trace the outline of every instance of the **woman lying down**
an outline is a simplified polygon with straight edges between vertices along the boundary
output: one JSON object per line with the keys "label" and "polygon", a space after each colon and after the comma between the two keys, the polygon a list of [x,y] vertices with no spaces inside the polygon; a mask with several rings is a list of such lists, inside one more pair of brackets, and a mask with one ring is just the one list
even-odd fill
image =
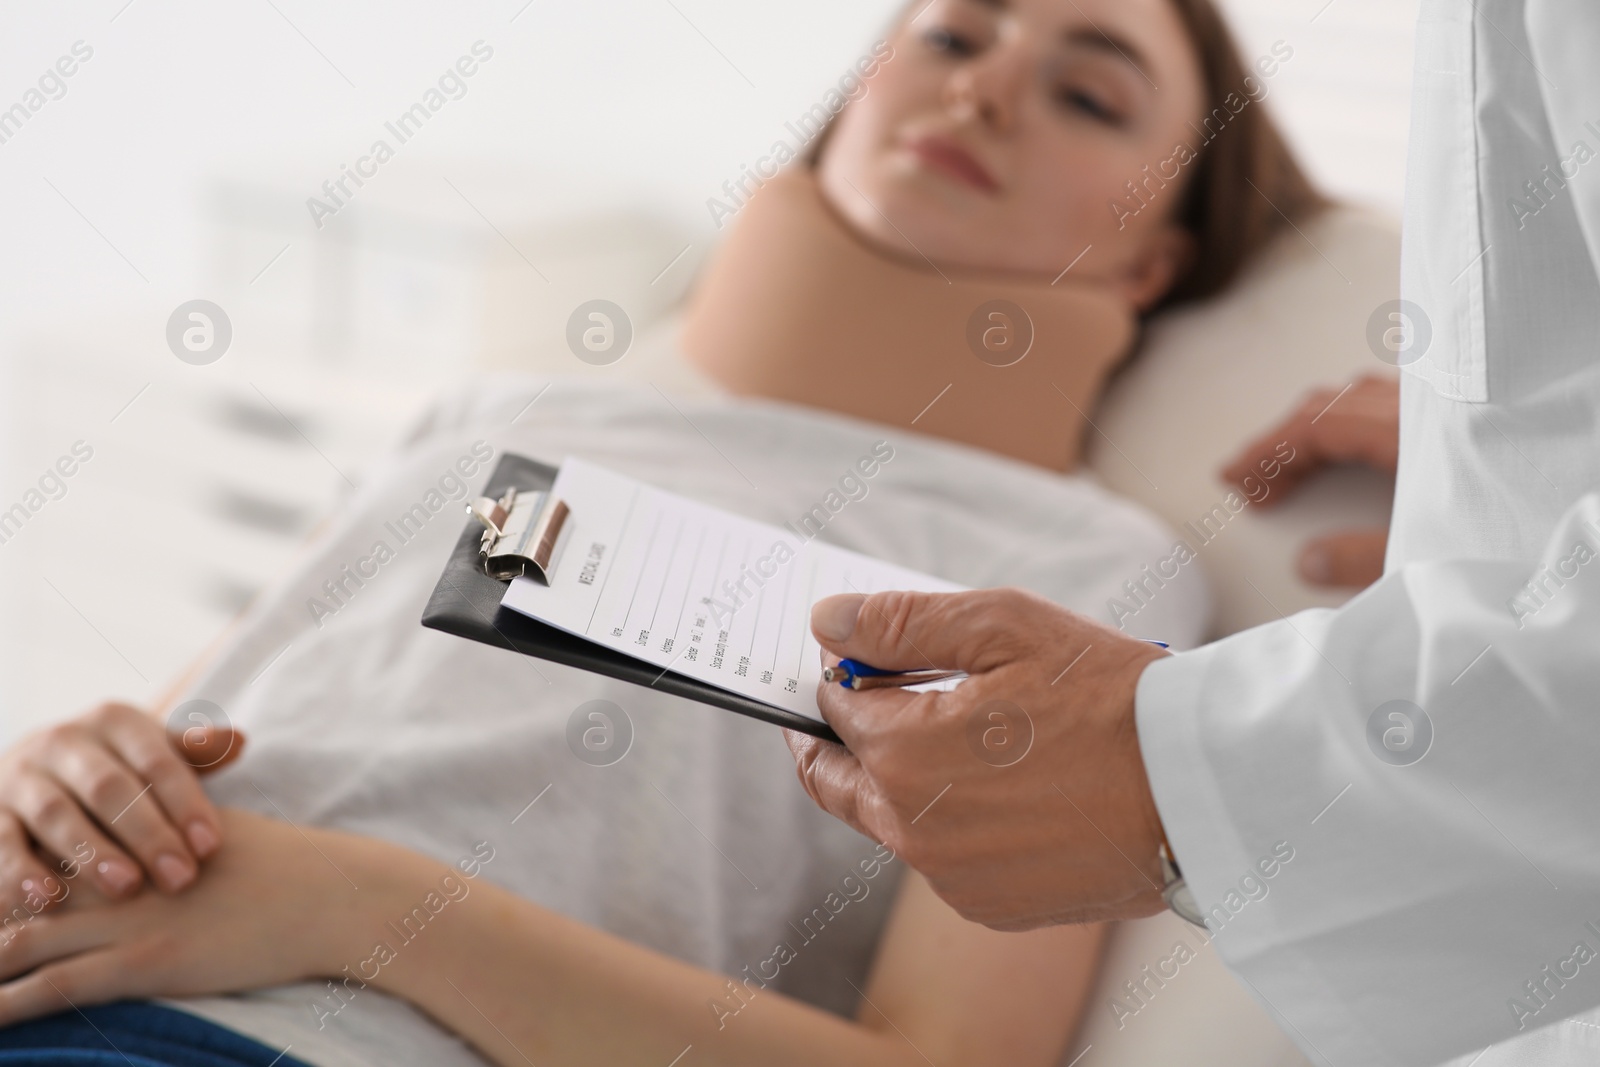
{"label": "woman lying down", "polygon": [[[1274,220],[1318,203],[1258,106],[1263,67],[1243,67],[1207,0],[934,0],[889,36],[893,50],[814,153],[751,197],[696,291],[669,391],[502,379],[438,405],[356,495],[290,578],[258,604],[182,695],[218,704],[250,740],[241,757],[199,785],[156,717],[114,705],[29,739],[0,762],[0,1063],[49,1063],[402,1065],[561,1064],[1053,1064],[1065,1061],[1097,964],[1102,930],[1075,926],[1004,935],[959,920],[891,852],[820,814],[797,785],[781,732],[763,723],[421,628],[420,611],[464,523],[459,504],[501,453],[585,458],[678,493],[773,523],[795,520],[826,500],[828,540],[974,586],[1015,585],[1092,615],[1171,540],[1152,520],[1071,473],[1102,384],[1134,344],[1138,317],[1168,300],[1215,293],[1272,233]],[[1145,635],[1190,644],[1202,634],[1205,598],[1179,581],[1161,590],[1137,621]],[[607,764],[568,739],[576,711],[595,699],[620,705],[634,734],[623,758]],[[966,323],[987,300],[1024,307],[1035,336],[1018,357],[1017,315]],[[929,819],[960,819],[961,797],[930,798]],[[1203,148],[1195,131],[1223,127]]]}

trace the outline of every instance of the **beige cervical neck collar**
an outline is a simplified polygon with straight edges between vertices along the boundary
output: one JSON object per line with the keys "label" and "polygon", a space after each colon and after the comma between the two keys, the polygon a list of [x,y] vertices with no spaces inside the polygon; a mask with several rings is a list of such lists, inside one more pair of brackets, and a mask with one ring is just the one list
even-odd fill
{"label": "beige cervical neck collar", "polygon": [[767,182],[741,211],[730,234],[696,284],[680,338],[686,358],[734,393],[804,404],[974,445],[1055,470],[1072,470],[1079,462],[1085,424],[1109,372],[1129,349],[1136,331],[1132,310],[1101,286],[957,271],[901,260],[867,246],[828,208],[810,169],[795,169]]}

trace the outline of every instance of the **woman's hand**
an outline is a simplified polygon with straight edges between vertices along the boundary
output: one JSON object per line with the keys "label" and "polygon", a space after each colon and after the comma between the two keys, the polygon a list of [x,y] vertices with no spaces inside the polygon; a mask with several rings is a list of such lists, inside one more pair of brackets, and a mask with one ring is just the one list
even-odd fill
{"label": "woman's hand", "polygon": [[243,736],[229,729],[198,728],[171,733],[149,714],[121,703],[107,703],[84,715],[32,734],[0,757],[0,912],[9,913],[26,902],[53,901],[61,894],[60,873],[53,873],[39,852],[66,861],[62,868],[76,874],[75,863],[87,863],[100,892],[112,897],[129,897],[139,890],[146,871],[160,889],[175,893],[194,881],[200,861],[217,851],[222,841],[220,816],[200,786],[198,774],[226,766],[242,751]]}
{"label": "woman's hand", "polygon": [[424,883],[432,874],[430,862],[383,842],[315,828],[303,828],[234,809],[224,809],[220,821],[230,845],[207,864],[206,876],[181,895],[144,894],[130,901],[110,901],[87,885],[72,888],[59,909],[0,927],[0,1026],[61,1010],[133,997],[198,995],[258,988],[324,975],[333,976],[370,953],[385,914],[385,888],[403,884],[414,871]]}
{"label": "woman's hand", "polygon": [[[1390,376],[1374,374],[1360,377],[1342,390],[1330,388],[1313,390],[1287,418],[1242,449],[1222,472],[1224,479],[1247,490],[1261,463],[1275,463],[1275,450],[1285,441],[1294,448],[1296,460],[1282,466],[1276,485],[1283,492],[1291,491],[1316,471],[1336,463],[1358,463],[1393,476],[1397,469],[1399,445],[1399,381]],[[1299,568],[1302,579],[1314,585],[1363,587],[1381,578],[1387,542],[1386,528],[1343,531],[1309,541],[1300,553]],[[1257,503],[1267,506],[1281,497],[1276,492]]]}

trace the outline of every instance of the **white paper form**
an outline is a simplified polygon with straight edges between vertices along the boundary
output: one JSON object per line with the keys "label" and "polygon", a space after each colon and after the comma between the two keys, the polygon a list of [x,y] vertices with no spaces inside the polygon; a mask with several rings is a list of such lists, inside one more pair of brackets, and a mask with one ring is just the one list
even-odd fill
{"label": "white paper form", "polygon": [[800,530],[757,522],[659,489],[570,456],[562,464],[551,493],[568,504],[571,528],[548,586],[526,577],[511,582],[502,605],[650,664],[818,720],[815,691],[820,675],[819,649],[809,630],[810,609],[817,600],[838,593],[905,589],[940,592],[960,590],[960,585],[805,537]]}

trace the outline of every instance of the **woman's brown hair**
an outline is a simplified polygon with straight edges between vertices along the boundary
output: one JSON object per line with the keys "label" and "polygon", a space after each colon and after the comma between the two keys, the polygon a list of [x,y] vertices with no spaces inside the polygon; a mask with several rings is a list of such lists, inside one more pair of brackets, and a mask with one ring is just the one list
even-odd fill
{"label": "woman's brown hair", "polygon": [[[1244,265],[1287,226],[1315,214],[1329,203],[1306,176],[1270,115],[1247,92],[1247,77],[1255,85],[1263,81],[1257,72],[1246,68],[1227,25],[1212,0],[1171,0],[1183,21],[1201,63],[1206,119],[1216,114],[1227,118],[1215,136],[1200,148],[1176,221],[1193,235],[1196,251],[1190,266],[1157,307],[1214,295],[1230,285]],[[1224,103],[1230,95],[1251,101],[1235,114]]]}

